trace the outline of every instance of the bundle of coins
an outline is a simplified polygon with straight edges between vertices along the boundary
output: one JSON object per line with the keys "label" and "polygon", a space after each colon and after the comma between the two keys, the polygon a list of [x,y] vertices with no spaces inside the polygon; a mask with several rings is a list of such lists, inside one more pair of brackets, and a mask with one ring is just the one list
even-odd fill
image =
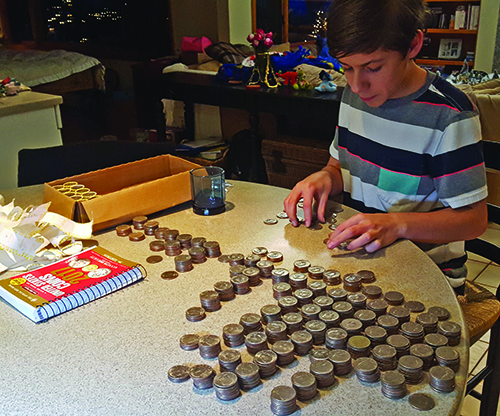
{"label": "bundle of coins", "polygon": [[318,360],[311,363],[310,368],[310,373],[316,378],[317,387],[322,388],[328,387],[334,384],[335,380],[334,371],[334,366],[332,362],[328,360]]}
{"label": "bundle of coins", "polygon": [[343,329],[347,332],[349,336],[357,335],[361,334],[362,330],[363,327],[361,322],[357,319],[353,318],[346,318],[341,321],[340,326]]}
{"label": "bundle of coins", "polygon": [[296,402],[296,394],[295,390],[291,387],[287,386],[277,386],[272,390],[271,395],[271,410],[275,415],[280,416],[286,416],[294,413],[297,407]]}
{"label": "bundle of coins", "polygon": [[399,292],[395,291],[389,291],[385,293],[384,298],[387,302],[389,305],[394,306],[401,305],[403,304],[405,299],[403,294]]}
{"label": "bundle of coins", "polygon": [[250,291],[249,278],[246,276],[242,274],[239,275],[231,276],[230,280],[233,285],[233,289],[236,294],[241,295],[249,292]]}
{"label": "bundle of coins", "polygon": [[419,357],[423,362],[423,370],[427,372],[433,364],[434,358],[434,352],[433,348],[426,344],[421,343],[419,344],[415,344],[410,347],[410,354],[414,356]]}
{"label": "bundle of coins", "polygon": [[429,373],[430,379],[429,384],[432,389],[438,392],[448,393],[453,391],[455,387],[455,374],[453,370],[448,367],[439,366],[435,366],[430,368]]}
{"label": "bundle of coins", "polygon": [[132,228],[128,225],[122,224],[124,225],[121,225],[117,226],[115,230],[118,236],[124,237],[127,236],[132,233]]}
{"label": "bundle of coins", "polygon": [[333,349],[329,351],[328,358],[333,363],[334,367],[334,374],[338,376],[346,375],[350,373],[352,369],[352,359],[350,354],[346,351],[342,349]]}
{"label": "bundle of coins", "polygon": [[389,311],[389,315],[396,317],[398,320],[400,325],[406,322],[410,322],[410,310],[403,306],[398,306],[391,308]]}
{"label": "bundle of coins", "polygon": [[374,285],[369,285],[371,286],[364,286],[362,290],[362,293],[369,299],[377,299],[381,297],[382,293],[382,289],[378,286]]}
{"label": "bundle of coins", "polygon": [[238,365],[235,370],[236,375],[237,375],[240,387],[243,390],[250,390],[260,384],[260,380],[259,367],[255,363],[251,362],[246,362]]}
{"label": "bundle of coins", "polygon": [[219,336],[209,334],[204,336],[200,337],[199,342],[199,352],[201,357],[206,358],[214,358],[218,356],[221,351],[221,345]]}
{"label": "bundle of coins", "polygon": [[179,235],[179,231],[174,229],[169,229],[164,231],[164,237],[165,241],[172,241],[176,240],[178,235]]}
{"label": "bundle of coins", "polygon": [[251,254],[244,257],[244,265],[247,267],[256,267],[257,262],[261,260],[261,257],[255,254]]}
{"label": "bundle of coins", "polygon": [[370,270],[361,270],[356,273],[356,274],[361,277],[363,285],[364,284],[368,284],[373,282],[376,280],[374,272]]}
{"label": "bundle of coins", "polygon": [[300,307],[302,307],[305,305],[313,303],[314,294],[313,293],[310,289],[304,288],[300,288],[302,289],[297,289],[294,294],[294,295],[297,299]]}
{"label": "bundle of coins", "polygon": [[[313,292],[314,296],[315,297],[326,296],[326,284],[321,280],[311,281],[307,286],[307,288]],[[332,302],[333,304],[333,300],[332,298]]]}
{"label": "bundle of coins", "polygon": [[196,365],[190,368],[189,374],[193,382],[194,387],[198,389],[210,389],[213,385],[213,380],[215,376],[215,373],[212,367],[208,365],[202,364],[200,365]]}
{"label": "bundle of coins", "polygon": [[79,183],[75,181],[64,182],[62,185],[55,185],[52,187],[58,191],[58,192],[67,196],[77,201],[77,202],[89,200],[96,198],[99,195],[94,191],[92,191],[84,185]]}
{"label": "bundle of coins", "polygon": [[300,272],[296,272],[289,275],[289,283],[294,291],[298,290],[299,289],[305,289],[307,286],[307,274]]}
{"label": "bundle of coins", "polygon": [[255,354],[259,351],[268,349],[267,337],[264,332],[250,332],[245,338],[245,345],[249,354]]}
{"label": "bundle of coins", "polygon": [[270,304],[271,305],[266,305],[262,307],[260,311],[261,315],[261,321],[266,325],[270,322],[280,320],[281,318],[281,309],[278,305]]}
{"label": "bundle of coins", "polygon": [[343,281],[344,282],[343,287],[346,291],[351,292],[357,292],[361,290],[362,288],[362,281],[361,276],[358,275],[354,273],[349,273],[344,276]]}
{"label": "bundle of coins", "polygon": [[165,227],[158,227],[155,231],[155,238],[159,240],[165,240],[166,233],[169,229]]}
{"label": "bundle of coins", "polygon": [[149,220],[143,224],[143,228],[144,234],[150,236],[154,236],[155,234],[155,230],[159,228],[159,224],[158,221],[153,220]]}
{"label": "bundle of coins", "polygon": [[151,251],[156,252],[164,251],[165,249],[165,242],[162,240],[154,240],[149,243],[149,247]]}
{"label": "bundle of coins", "polygon": [[252,254],[253,254],[257,255],[261,257],[265,257],[266,256],[268,252],[267,248],[263,247],[256,247],[252,249]]}
{"label": "bundle of coins", "polygon": [[275,251],[271,251],[267,253],[267,259],[272,262],[275,263],[283,261],[283,255],[281,252]]}
{"label": "bundle of coins", "polygon": [[336,327],[338,326],[340,322],[340,318],[339,314],[335,311],[331,310],[324,310],[319,313],[318,318],[318,319],[326,323],[327,328],[331,328]]}
{"label": "bundle of coins", "polygon": [[186,334],[181,337],[179,342],[180,344],[181,349],[186,350],[194,350],[198,348],[199,340],[199,336],[195,334]]}
{"label": "bundle of coins", "polygon": [[203,320],[206,316],[205,309],[201,307],[194,307],[187,309],[185,313],[186,319],[192,322],[195,322]]}
{"label": "bundle of coins", "polygon": [[391,315],[382,315],[377,318],[377,322],[379,326],[385,329],[389,335],[399,334],[399,324],[400,324],[399,320],[395,317]]}
{"label": "bundle of coins", "polygon": [[137,242],[141,241],[145,239],[145,235],[141,232],[133,232],[128,235],[129,240],[133,242]]}
{"label": "bundle of coins", "polygon": [[449,321],[438,322],[438,333],[444,335],[448,340],[448,345],[453,346],[458,345],[460,342],[461,330],[461,326],[455,322]]}
{"label": "bundle of coins", "polygon": [[363,382],[369,383],[373,383],[377,382],[380,378],[380,371],[377,363],[373,358],[367,357],[362,357],[357,359],[353,363],[353,368],[358,379]]}
{"label": "bundle of coins", "polygon": [[274,284],[282,282],[284,282],[288,283],[289,281],[289,272],[287,269],[281,268],[274,268],[271,273],[272,283]]}
{"label": "bundle of coins", "polygon": [[388,304],[385,300],[381,299],[372,299],[374,300],[367,301],[367,309],[372,310],[378,317],[386,314],[388,306]]}
{"label": "bundle of coins", "polygon": [[418,384],[422,381],[423,377],[423,361],[419,358],[415,356],[410,355],[406,355],[399,358],[398,363],[398,371],[404,375],[407,384]]}
{"label": "bundle of coins", "polygon": [[188,234],[179,234],[177,237],[177,241],[179,241],[182,249],[188,249],[192,247],[191,241],[192,239],[192,235]]}
{"label": "bundle of coins", "polygon": [[460,356],[458,352],[454,348],[447,346],[436,348],[435,353],[435,357],[439,365],[451,368],[455,373],[458,372],[460,365]]}
{"label": "bundle of coins", "polygon": [[314,348],[310,350],[309,354],[309,358],[311,363],[319,360],[328,360],[328,358],[329,350],[325,348],[321,347],[322,348]]}
{"label": "bundle of coins", "polygon": [[242,315],[239,322],[243,327],[244,329],[244,334],[247,335],[252,332],[260,332],[262,329],[262,325],[260,317],[260,315],[253,313],[247,313],[243,315]]}
{"label": "bundle of coins", "polygon": [[364,294],[360,293],[352,293],[347,296],[347,301],[352,304],[355,311],[361,310],[366,308],[367,297]]}
{"label": "bundle of coins", "polygon": [[361,310],[357,310],[354,314],[354,318],[359,320],[362,324],[363,328],[364,328],[375,325],[376,321],[376,315],[373,311],[365,309],[359,309]]}
{"label": "bundle of coins", "polygon": [[273,297],[278,300],[283,297],[286,296],[291,296],[292,294],[292,289],[289,283],[284,282],[280,282],[273,285]]}
{"label": "bundle of coins", "polygon": [[165,254],[169,256],[177,256],[181,254],[182,252],[179,242],[175,240],[173,241],[169,240],[164,242],[164,244]]}
{"label": "bundle of coins", "polygon": [[213,380],[213,385],[217,398],[224,401],[232,400],[238,397],[241,393],[239,388],[238,379],[237,375],[231,372],[224,372],[216,375]]}
{"label": "bundle of coins", "polygon": [[398,365],[397,352],[395,348],[389,345],[385,344],[381,344],[374,347],[372,351],[373,357],[377,362],[381,371],[385,371],[396,370]]}
{"label": "bundle of coins", "polygon": [[275,342],[272,346],[272,350],[277,354],[277,366],[285,366],[293,362],[295,358],[294,352],[295,354],[294,344],[289,340],[280,340]]}
{"label": "bundle of coins", "polygon": [[327,329],[326,324],[319,320],[311,320],[306,322],[304,326],[307,331],[312,335],[313,339],[313,345],[321,345],[325,343],[325,336]]}
{"label": "bundle of coins", "polygon": [[310,304],[302,305],[301,312],[302,315],[305,323],[306,322],[313,320],[318,320],[319,318],[319,313],[321,312],[321,308],[317,305],[313,303]]}
{"label": "bundle of coins", "polygon": [[236,347],[244,344],[245,340],[244,333],[244,329],[242,325],[238,324],[228,324],[223,327],[223,339],[226,346],[231,347]]}
{"label": "bundle of coins", "polygon": [[234,372],[236,368],[242,361],[240,352],[232,349],[227,349],[229,350],[224,350],[220,352],[218,356],[218,360],[221,372]]}
{"label": "bundle of coins", "polygon": [[280,298],[278,302],[278,304],[281,309],[281,313],[284,315],[291,312],[296,312],[298,309],[298,300],[296,297],[292,296],[285,296],[287,297]]}
{"label": "bundle of coins", "polygon": [[200,294],[200,299],[201,305],[206,311],[213,312],[219,310],[221,307],[219,295],[216,291],[210,290],[208,290],[201,293]]}
{"label": "bundle of coins", "polygon": [[244,255],[240,253],[233,253],[228,256],[228,258],[230,266],[239,265],[244,265]]}
{"label": "bundle of coins", "polygon": [[265,329],[266,334],[270,343],[274,343],[280,340],[285,340],[288,338],[287,333],[287,328],[286,324],[282,321],[273,321],[268,323]]}
{"label": "bundle of coins", "polygon": [[260,272],[260,276],[266,278],[270,278],[272,275],[272,271],[274,267],[274,265],[272,261],[268,260],[260,260],[256,265]]}
{"label": "bundle of coins", "polygon": [[397,355],[398,359],[403,356],[409,354],[410,348],[411,345],[409,339],[404,336],[399,334],[395,334],[389,336],[386,341],[388,345],[390,345],[394,347],[397,351]]}
{"label": "bundle of coins", "polygon": [[416,301],[405,301],[405,302],[404,306],[408,308],[412,313],[419,313],[424,311],[425,310],[425,306],[422,302]]}
{"label": "bundle of coins", "polygon": [[187,366],[181,365],[177,365],[172,367],[168,370],[168,379],[172,382],[176,383],[180,383],[186,381],[190,378],[189,369]]}
{"label": "bundle of coins", "polygon": [[203,245],[206,241],[206,238],[204,237],[195,237],[191,239],[191,246],[194,247],[203,247]]}
{"label": "bundle of coins", "polygon": [[313,337],[311,333],[305,330],[299,330],[301,331],[296,331],[292,334],[290,338],[294,346],[295,352],[298,356],[303,356],[307,355],[313,346]]}
{"label": "bundle of coins", "polygon": [[401,325],[401,333],[409,339],[412,345],[422,343],[425,335],[423,327],[421,324],[414,322],[406,322]]}
{"label": "bundle of coins", "polygon": [[371,342],[373,347],[385,343],[386,340],[388,336],[387,332],[383,327],[373,325],[366,328],[365,329],[365,336],[370,339]]}
{"label": "bundle of coins", "polygon": [[320,280],[324,279],[323,278],[323,275],[325,271],[325,268],[321,266],[311,266],[307,269],[308,275],[311,279]]}
{"label": "bundle of coins", "polygon": [[396,371],[387,371],[381,374],[381,388],[382,394],[386,397],[390,399],[399,399],[404,398],[407,392],[405,376]]}
{"label": "bundle of coins", "polygon": [[443,321],[449,319],[450,315],[450,313],[446,308],[438,306],[434,306],[429,308],[428,312],[434,315],[438,318],[439,321]]}
{"label": "bundle of coins", "polygon": [[341,318],[342,319],[349,318],[353,316],[354,314],[354,309],[352,305],[349,302],[345,301],[337,301],[332,305],[332,309],[338,313]]}
{"label": "bundle of coins", "polygon": [[325,270],[323,273],[323,279],[324,283],[330,286],[337,285],[341,283],[341,275],[339,271],[335,270]]}
{"label": "bundle of coins", "polygon": [[207,257],[212,258],[216,258],[220,256],[221,254],[220,246],[218,242],[214,241],[207,241],[203,243],[203,246],[206,251],[207,255]]}
{"label": "bundle of coins", "polygon": [[311,268],[311,264],[309,261],[305,260],[298,260],[293,263],[294,269],[292,269],[296,272],[303,273],[307,273],[309,268],[310,266]]}
{"label": "bundle of coins", "polygon": [[297,395],[297,399],[301,401],[306,401],[311,399],[315,397],[317,393],[317,384],[315,376],[309,372],[305,372],[301,371],[293,374],[291,378],[293,388],[295,389]]}
{"label": "bundle of coins", "polygon": [[144,229],[144,225],[148,220],[149,219],[145,216],[140,215],[133,218],[133,228],[137,230],[142,230]]}
{"label": "bundle of coins", "polygon": [[347,299],[348,292],[344,289],[340,288],[333,288],[328,291],[328,295],[334,300],[334,302],[346,301]]}
{"label": "bundle of coins", "polygon": [[301,330],[303,325],[303,318],[300,312],[291,312],[282,316],[282,320],[287,326],[287,334],[291,334],[296,331]]}
{"label": "bundle of coins", "polygon": [[220,301],[227,301],[231,300],[235,298],[235,294],[234,290],[233,285],[231,282],[225,281],[219,281],[214,284],[214,290],[218,293]]}
{"label": "bundle of coins", "polygon": [[347,344],[347,349],[353,359],[356,359],[362,357],[366,357],[370,356],[370,348],[371,344],[370,340],[366,337],[362,335],[356,335],[350,337]]}
{"label": "bundle of coins", "polygon": [[[253,287],[257,286],[262,282],[261,278],[260,271],[257,267],[244,267],[242,271],[241,269],[241,274],[247,276],[249,282],[249,286]],[[241,267],[239,266],[232,266],[235,267]]]}
{"label": "bundle of coins", "polygon": [[194,246],[190,248],[188,250],[188,254],[189,254],[191,258],[193,263],[197,264],[201,264],[207,261],[206,254],[204,247]]}
{"label": "bundle of coins", "polygon": [[347,345],[348,333],[344,329],[340,328],[331,328],[326,331],[325,337],[325,344],[328,348],[333,349],[345,349]]}
{"label": "bundle of coins", "polygon": [[259,351],[255,354],[253,362],[257,365],[259,369],[259,373],[261,378],[268,378],[275,374],[277,370],[277,354],[271,350],[268,349]]}
{"label": "bundle of coins", "polygon": [[440,347],[449,345],[448,344],[448,338],[441,334],[433,333],[429,333],[431,334],[427,334],[424,338],[424,342],[428,345],[435,350]]}

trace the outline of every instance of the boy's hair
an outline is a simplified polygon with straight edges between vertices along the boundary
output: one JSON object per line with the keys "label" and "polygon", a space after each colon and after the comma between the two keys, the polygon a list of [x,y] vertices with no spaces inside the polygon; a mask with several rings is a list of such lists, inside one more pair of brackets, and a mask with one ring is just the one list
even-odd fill
{"label": "boy's hair", "polygon": [[418,30],[424,28],[423,24],[425,12],[424,0],[333,0],[328,12],[327,29],[327,42],[330,54],[337,59],[354,54],[367,54],[372,53],[381,48],[391,51],[399,51],[404,57],[408,52],[410,45]]}

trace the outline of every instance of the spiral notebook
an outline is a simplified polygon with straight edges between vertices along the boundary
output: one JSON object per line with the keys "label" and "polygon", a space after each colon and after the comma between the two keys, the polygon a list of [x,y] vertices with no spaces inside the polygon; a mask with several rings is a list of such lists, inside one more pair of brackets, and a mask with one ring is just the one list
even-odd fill
{"label": "spiral notebook", "polygon": [[34,322],[41,322],[99,298],[133,283],[145,277],[146,273],[141,265],[122,258],[100,247],[95,247],[56,262],[50,265],[6,279],[0,280],[0,297],[9,304]]}

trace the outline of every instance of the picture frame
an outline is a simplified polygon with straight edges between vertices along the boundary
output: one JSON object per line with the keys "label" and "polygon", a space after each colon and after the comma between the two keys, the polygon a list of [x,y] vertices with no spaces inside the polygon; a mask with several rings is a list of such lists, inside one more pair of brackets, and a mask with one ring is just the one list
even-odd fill
{"label": "picture frame", "polygon": [[439,59],[459,59],[461,55],[462,47],[462,39],[441,39],[440,42],[438,56]]}

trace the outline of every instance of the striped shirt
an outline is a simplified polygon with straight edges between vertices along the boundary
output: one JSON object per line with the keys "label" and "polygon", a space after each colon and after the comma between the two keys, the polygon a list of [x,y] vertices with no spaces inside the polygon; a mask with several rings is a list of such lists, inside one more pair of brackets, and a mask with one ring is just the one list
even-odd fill
{"label": "striped shirt", "polygon": [[[425,85],[414,93],[403,98],[388,100],[379,107],[369,107],[347,86],[343,94],[339,115],[339,121],[334,140],[330,148],[330,155],[340,161],[344,190],[359,205],[355,207],[364,212],[427,212],[447,207],[456,208],[467,206],[486,198],[487,194],[485,169],[480,141],[481,137],[479,115],[466,95],[441,78],[432,73],[428,73]],[[463,242],[455,242],[450,244],[435,246],[426,251],[443,270],[460,268],[466,260]],[[453,286],[460,282],[454,281]]]}

